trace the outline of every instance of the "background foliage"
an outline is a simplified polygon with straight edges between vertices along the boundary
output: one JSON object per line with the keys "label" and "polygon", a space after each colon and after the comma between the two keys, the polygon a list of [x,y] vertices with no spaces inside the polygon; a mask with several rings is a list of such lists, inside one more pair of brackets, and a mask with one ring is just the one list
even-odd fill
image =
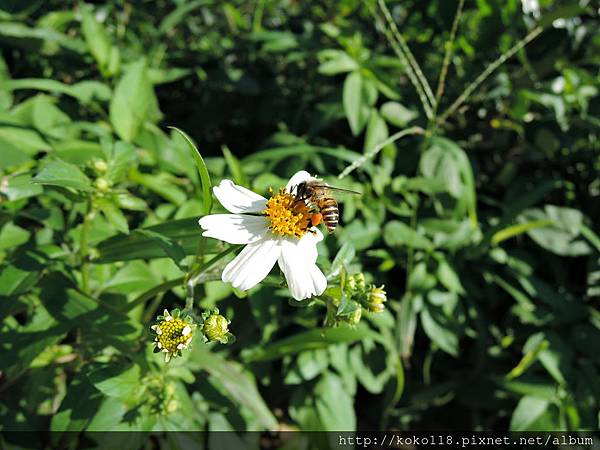
{"label": "background foliage", "polygon": [[[555,2],[540,0],[540,10],[528,10],[518,0],[465,2],[454,42],[450,36],[458,3],[448,1],[388,1],[387,6],[402,35],[396,34],[376,1],[299,2],[295,0],[94,2],[4,0],[0,10],[0,429],[71,431],[94,430],[234,430],[473,429],[554,430],[597,429],[600,417],[600,328],[599,147],[600,113],[598,98],[600,30],[597,11],[585,1]],[[360,191],[362,197],[343,197],[342,226],[320,246],[320,264],[333,280],[340,271],[364,272],[369,282],[386,285],[387,311],[364,315],[358,325],[322,329],[326,311],[322,304],[290,301],[277,273],[246,295],[218,281],[225,259],[201,268],[194,293],[197,307],[221,309],[238,341],[230,346],[196,343],[191,351],[167,365],[150,351],[149,324],[160,310],[184,306],[187,267],[208,260],[226,248],[213,239],[201,240],[197,219],[211,209],[186,140],[168,125],[185,130],[199,147],[213,184],[226,177],[262,193],[280,186],[297,170],[306,169],[325,177],[331,184]],[[539,26],[542,33],[504,63],[459,104],[451,106],[483,69]],[[335,178],[351,163],[403,129],[408,131],[342,179]],[[402,50],[405,39],[431,88],[431,98]],[[445,54],[449,61],[447,81],[436,89]],[[54,433],[52,445],[61,446],[77,435]],[[26,435],[35,449],[39,435]]]}

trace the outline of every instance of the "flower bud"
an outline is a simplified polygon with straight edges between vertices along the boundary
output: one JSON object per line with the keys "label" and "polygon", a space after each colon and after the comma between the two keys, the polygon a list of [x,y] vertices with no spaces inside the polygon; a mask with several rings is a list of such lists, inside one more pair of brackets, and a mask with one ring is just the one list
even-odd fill
{"label": "flower bud", "polygon": [[108,168],[108,167],[107,163],[103,160],[97,160],[93,162],[93,167],[97,172],[102,173],[106,172]]}
{"label": "flower bud", "polygon": [[95,184],[97,189],[102,192],[106,192],[109,188],[110,187],[110,183],[105,178],[101,177],[95,180]]}
{"label": "flower bud", "polygon": [[359,305],[357,305],[357,308],[351,313],[347,316],[347,322],[351,325],[357,325],[360,321],[362,314],[362,307]]}
{"label": "flower bud", "polygon": [[202,330],[206,338],[210,341],[218,341],[226,344],[229,330],[228,329],[229,321],[223,316],[219,314],[211,314],[205,321]]}
{"label": "flower bud", "polygon": [[356,289],[360,290],[364,290],[365,288],[365,278],[363,273],[358,273],[353,276],[355,280],[356,284]]}
{"label": "flower bud", "polygon": [[381,287],[377,287],[373,286],[371,289],[367,302],[367,307],[369,311],[374,312],[381,312],[385,309],[383,303],[387,301],[386,293],[383,284]]}

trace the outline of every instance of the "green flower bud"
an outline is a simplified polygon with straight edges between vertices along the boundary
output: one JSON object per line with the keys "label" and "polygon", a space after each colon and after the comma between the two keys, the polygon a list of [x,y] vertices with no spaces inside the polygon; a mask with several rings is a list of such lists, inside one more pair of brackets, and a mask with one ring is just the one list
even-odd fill
{"label": "green flower bud", "polygon": [[110,187],[110,185],[109,181],[104,178],[100,177],[101,178],[96,179],[95,184],[97,189],[102,192],[106,192]]}
{"label": "green flower bud", "polygon": [[351,313],[347,316],[347,322],[351,325],[357,325],[360,321],[362,314],[362,308],[359,304],[357,308]]}
{"label": "green flower bud", "polygon": [[228,331],[228,326],[230,322],[223,316],[219,314],[211,314],[205,321],[202,330],[206,338],[210,341],[218,341],[223,343],[227,342]]}
{"label": "green flower bud", "polygon": [[106,172],[108,168],[108,167],[107,163],[103,160],[97,160],[93,162],[93,167],[97,172],[102,173]]}
{"label": "green flower bud", "polygon": [[356,284],[356,289],[359,290],[364,290],[365,288],[365,278],[362,272],[357,274],[355,274],[354,277]]}

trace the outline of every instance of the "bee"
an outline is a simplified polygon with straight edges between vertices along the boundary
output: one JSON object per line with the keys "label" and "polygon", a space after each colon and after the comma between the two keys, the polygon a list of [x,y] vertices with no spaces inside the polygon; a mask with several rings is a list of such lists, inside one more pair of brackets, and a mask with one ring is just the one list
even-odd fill
{"label": "bee", "polygon": [[339,210],[337,202],[330,192],[336,191],[361,195],[359,192],[330,186],[321,180],[312,178],[302,182],[296,186],[296,192],[295,197],[296,201],[301,201],[306,202],[314,208],[316,212],[311,215],[311,222],[313,226],[317,226],[322,222],[326,227],[329,233],[333,232],[337,226],[339,219]]}

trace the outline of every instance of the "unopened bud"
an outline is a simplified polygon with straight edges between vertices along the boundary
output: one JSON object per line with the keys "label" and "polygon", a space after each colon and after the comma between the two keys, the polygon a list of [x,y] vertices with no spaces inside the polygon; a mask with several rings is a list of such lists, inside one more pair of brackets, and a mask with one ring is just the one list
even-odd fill
{"label": "unopened bud", "polygon": [[351,325],[357,325],[360,321],[362,314],[362,308],[359,304],[358,307],[351,313],[347,316],[347,322]]}
{"label": "unopened bud", "polygon": [[109,188],[110,187],[110,183],[105,178],[99,177],[101,178],[96,179],[95,184],[97,189],[102,192],[106,192]]}
{"label": "unopened bud", "polygon": [[229,321],[223,316],[219,314],[213,314],[207,318],[204,322],[203,328],[202,330],[207,339],[211,341],[227,342],[228,329]]}
{"label": "unopened bud", "polygon": [[103,173],[107,171],[108,167],[107,163],[105,161],[101,160],[96,160],[95,162],[94,160],[93,166],[96,171],[100,173]]}
{"label": "unopened bud", "polygon": [[354,277],[356,284],[356,288],[359,290],[364,290],[365,288],[365,278],[363,273],[357,273],[359,274],[355,274]]}

